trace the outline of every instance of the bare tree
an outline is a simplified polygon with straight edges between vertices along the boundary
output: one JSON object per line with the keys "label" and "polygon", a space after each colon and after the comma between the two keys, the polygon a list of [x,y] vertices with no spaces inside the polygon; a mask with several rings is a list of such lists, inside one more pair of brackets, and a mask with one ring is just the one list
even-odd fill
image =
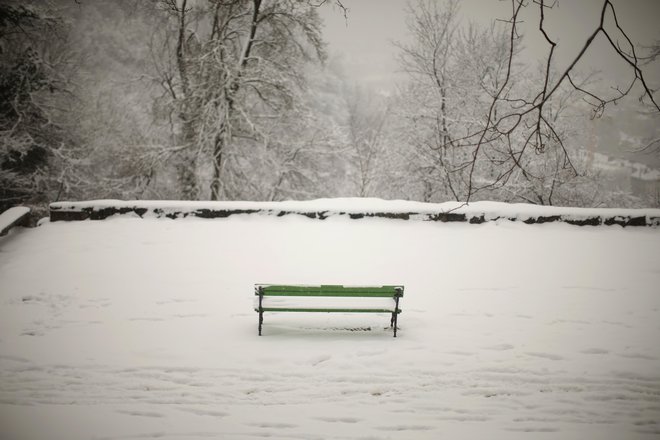
{"label": "bare tree", "polygon": [[[451,198],[468,202],[476,195],[501,199],[518,198],[532,203],[553,204],[562,199],[560,189],[584,180],[584,168],[573,162],[578,155],[567,142],[571,121],[563,116],[581,100],[591,106],[591,117],[600,116],[608,104],[615,103],[639,87],[643,99],[657,112],[658,106],[641,70],[643,61],[653,59],[638,57],[635,47],[620,26],[612,2],[604,1],[599,24],[566,68],[557,72],[555,55],[557,44],[546,31],[546,15],[558,4],[540,0],[511,0],[511,19],[484,29],[459,23],[457,1],[420,0],[408,9],[408,25],[413,43],[398,45],[401,50],[401,65],[411,76],[412,84],[406,92],[423,109],[412,112],[410,140],[416,152],[416,172],[424,187],[423,200]],[[613,56],[623,58],[631,68],[631,75],[625,88],[618,89],[610,96],[599,96],[591,86],[590,78],[579,78],[574,69],[599,35],[611,45]],[[538,29],[550,48],[539,75],[519,60],[522,44],[519,28],[521,10],[527,7],[538,8]],[[607,27],[609,17],[614,22],[613,30]]]}
{"label": "bare tree", "polygon": [[[484,127],[454,141],[456,145],[473,146],[473,151],[469,171],[467,202],[476,192],[506,184],[517,169],[529,179],[537,178],[525,166],[524,158],[531,154],[543,154],[551,144],[558,145],[562,152],[562,167],[575,170],[568,151],[554,121],[549,117],[547,110],[562,88],[571,88],[579,93],[584,100],[592,106],[593,117],[601,115],[607,106],[620,100],[632,92],[634,87],[638,85],[642,88],[642,97],[655,111],[660,109],[641,69],[642,64],[634,45],[619,23],[614,5],[608,0],[603,1],[598,25],[589,36],[577,54],[559,75],[552,77],[555,53],[558,43],[551,38],[546,29],[545,18],[548,11],[557,6],[557,1],[550,3],[544,0],[535,0],[531,3],[538,8],[538,29],[549,46],[544,75],[532,90],[532,94],[515,93],[511,86],[515,51],[519,38],[518,30],[520,11],[531,4],[527,0],[511,0],[511,17],[509,21],[509,52],[505,79],[493,97],[486,113]],[[631,75],[627,86],[616,90],[613,96],[599,95],[580,84],[576,79],[575,69],[599,35],[608,42],[614,56],[624,60],[630,68]],[[498,160],[499,171],[490,181],[480,183],[475,180],[477,165],[482,157],[486,156],[502,142],[508,146],[506,158]],[[613,20],[614,25],[612,29],[607,28],[608,17]],[[622,38],[624,47],[618,42]],[[503,107],[507,110],[498,112]]]}
{"label": "bare tree", "polygon": [[[471,161],[471,146],[462,144],[456,140],[483,128],[483,120],[480,116],[482,109],[504,81],[506,62],[506,37],[500,25],[481,30],[475,25],[462,26],[459,15],[459,5],[457,1],[421,0],[408,8],[408,26],[412,40],[407,44],[397,44],[401,51],[400,65],[410,75],[411,83],[402,98],[410,101],[408,117],[413,128],[408,136],[415,152],[413,160],[416,165],[413,170],[423,185],[422,199],[426,201],[452,199],[459,201],[465,198],[468,186],[468,174]],[[489,173],[489,163],[480,160],[480,179]]]}

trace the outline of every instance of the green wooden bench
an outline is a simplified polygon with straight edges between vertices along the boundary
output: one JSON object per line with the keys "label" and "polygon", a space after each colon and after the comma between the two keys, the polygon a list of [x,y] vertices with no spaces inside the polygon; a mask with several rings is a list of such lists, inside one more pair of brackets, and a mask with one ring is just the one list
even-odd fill
{"label": "green wooden bench", "polygon": [[390,327],[393,328],[394,337],[396,337],[397,329],[397,317],[400,312],[399,302],[404,290],[404,286],[354,286],[326,285],[316,286],[256,284],[255,289],[255,310],[259,315],[259,335],[261,336],[264,312],[312,312],[335,313],[391,313]]}

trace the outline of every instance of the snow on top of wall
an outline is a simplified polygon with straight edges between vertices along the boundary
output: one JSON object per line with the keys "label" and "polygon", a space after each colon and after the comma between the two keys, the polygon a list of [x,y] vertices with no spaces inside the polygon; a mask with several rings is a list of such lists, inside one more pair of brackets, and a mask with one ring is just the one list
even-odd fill
{"label": "snow on top of wall", "polygon": [[7,231],[18,221],[27,214],[30,212],[30,208],[22,206],[17,206],[0,213],[0,235],[2,235]]}
{"label": "snow on top of wall", "polygon": [[361,215],[368,216],[381,213],[396,215],[405,214],[407,218],[413,218],[417,215],[423,220],[430,220],[432,215],[453,214],[464,217],[463,222],[475,219],[486,221],[504,218],[514,221],[527,221],[542,218],[561,217],[557,220],[569,220],[633,218],[646,218],[648,223],[657,218],[656,225],[660,222],[660,209],[577,208],[504,203],[487,201],[472,202],[468,204],[457,202],[432,203],[398,200],[386,200],[374,198],[335,198],[304,201],[261,202],[247,201],[143,201],[99,200],[76,202],[59,202],[51,204],[51,212],[64,213],[114,211],[110,214],[136,212],[141,216],[161,216],[176,213],[176,217],[191,215],[197,215],[202,211],[217,211],[239,213],[261,213],[265,214],[300,213],[323,213],[322,218],[334,215]]}

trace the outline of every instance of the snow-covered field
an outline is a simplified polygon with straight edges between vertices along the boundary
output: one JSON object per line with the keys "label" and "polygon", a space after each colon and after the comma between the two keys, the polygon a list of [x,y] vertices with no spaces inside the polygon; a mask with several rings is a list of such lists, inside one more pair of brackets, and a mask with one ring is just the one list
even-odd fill
{"label": "snow-covered field", "polygon": [[[35,229],[15,229],[0,240],[0,438],[4,440],[137,439],[262,439],[460,439],[464,438],[651,439],[660,436],[660,228],[582,227],[560,224],[530,225],[501,221],[478,225],[378,219],[329,218],[323,221],[297,216],[236,215],[226,219],[140,219],[121,217],[100,221],[46,223]],[[264,336],[257,337],[257,315],[252,308],[254,283],[337,284],[367,285],[404,284],[399,336],[392,339],[388,315],[265,314]]]}

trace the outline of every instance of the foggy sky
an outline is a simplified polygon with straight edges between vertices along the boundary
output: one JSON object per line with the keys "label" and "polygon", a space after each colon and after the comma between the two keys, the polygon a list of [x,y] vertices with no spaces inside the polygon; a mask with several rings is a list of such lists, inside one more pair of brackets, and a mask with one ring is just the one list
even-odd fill
{"label": "foggy sky", "polygon": [[[342,0],[349,9],[347,20],[337,8],[326,6],[320,11],[325,23],[325,38],[329,45],[329,52],[343,59],[346,75],[357,82],[370,85],[377,89],[388,90],[403,78],[396,60],[397,49],[392,45],[393,41],[407,41],[404,9],[407,2],[403,0]],[[604,0],[559,0],[556,7],[546,17],[546,28],[553,39],[559,43],[556,53],[560,68],[576,55],[590,34],[597,27]],[[660,0],[614,0],[619,22],[634,42],[644,45],[648,45],[660,39],[658,20],[660,16]],[[589,58],[578,66],[583,71],[599,70],[604,79],[622,81],[622,76],[631,74],[626,65],[615,57],[607,46],[604,38],[599,38],[591,49]],[[495,18],[508,19],[511,14],[511,2],[499,0],[461,0],[460,10],[463,20],[487,24]],[[530,2],[523,15],[526,52],[524,56],[532,62],[544,62],[549,47],[538,31],[538,8]],[[649,82],[656,85],[660,83],[660,68],[655,68],[645,73]]]}

